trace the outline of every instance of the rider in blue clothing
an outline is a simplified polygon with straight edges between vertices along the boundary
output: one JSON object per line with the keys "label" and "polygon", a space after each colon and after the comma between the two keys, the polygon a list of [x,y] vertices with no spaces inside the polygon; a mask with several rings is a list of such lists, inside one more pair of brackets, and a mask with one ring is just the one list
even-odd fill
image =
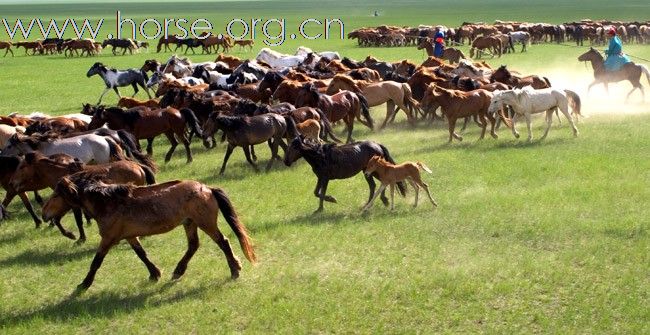
{"label": "rider in blue clothing", "polygon": [[436,29],[436,33],[434,37],[434,56],[438,58],[441,58],[443,54],[444,50],[444,34],[440,29]]}
{"label": "rider in blue clothing", "polygon": [[621,69],[623,65],[631,61],[626,55],[622,53],[622,43],[619,37],[617,35],[616,30],[613,26],[608,32],[610,39],[609,48],[605,52],[607,57],[604,63],[605,69],[608,71],[617,71]]}

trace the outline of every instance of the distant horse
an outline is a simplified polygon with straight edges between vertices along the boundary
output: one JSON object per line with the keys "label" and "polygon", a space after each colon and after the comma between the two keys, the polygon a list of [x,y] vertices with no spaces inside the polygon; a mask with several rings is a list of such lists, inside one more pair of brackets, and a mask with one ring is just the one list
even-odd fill
{"label": "distant horse", "polygon": [[282,159],[278,154],[278,146],[286,152],[286,144],[282,141],[287,131],[287,122],[285,118],[279,115],[273,114],[266,114],[252,117],[244,116],[221,116],[215,111],[204,125],[203,134],[205,143],[209,144],[211,138],[217,130],[222,130],[228,143],[228,145],[219,175],[222,175],[225,171],[227,162],[234,149],[238,146],[243,148],[248,163],[258,172],[258,167],[252,159],[250,151],[250,146],[268,142],[271,152],[271,158],[266,167],[266,171],[270,170],[275,159]]}
{"label": "distant horse", "polygon": [[[324,144],[307,142],[301,137],[295,137],[289,146],[285,154],[284,162],[288,167],[302,157],[308,162],[318,179],[314,194],[319,200],[319,206],[316,212],[322,212],[324,201],[335,203],[338,201],[333,197],[326,194],[328,184],[330,180],[351,178],[364,170],[367,166],[368,162],[373,156],[378,155],[393,163],[394,161],[386,147],[378,143],[371,141],[356,142],[344,145]],[[373,197],[376,185],[372,175],[364,175],[370,191],[368,202]],[[404,184],[400,182],[398,186],[401,194],[405,194]],[[389,204],[386,196],[382,192],[381,199],[384,204]]]}
{"label": "distant horse", "polygon": [[650,72],[647,66],[640,64],[636,64],[632,62],[626,63],[619,71],[606,71],[604,64],[604,60],[601,54],[593,48],[590,48],[590,50],[580,56],[577,60],[585,62],[590,61],[594,72],[595,80],[589,85],[588,92],[595,85],[602,83],[607,91],[609,93],[608,86],[609,83],[615,83],[620,81],[627,80],[632,84],[633,88],[626,96],[626,102],[632,93],[637,89],[641,91],[644,101],[645,99],[645,93],[641,81],[641,75],[645,74],[648,81],[650,84]]}
{"label": "distant horse", "polygon": [[[139,243],[138,237],[160,234],[170,231],[179,225],[183,224],[188,240],[188,249],[174,271],[172,279],[178,279],[185,273],[188,263],[198,248],[199,244],[197,228],[202,230],[219,245],[226,256],[233,280],[238,278],[241,267],[241,263],[233,253],[227,238],[218,230],[216,219],[220,210],[239,240],[244,255],[253,264],[256,260],[254,249],[245,227],[240,221],[230,200],[223,190],[205,185],[195,181],[173,181],[157,185],[142,187],[127,185],[109,185],[82,175],[63,178],[57,185],[53,196],[43,208],[43,218],[48,219],[59,216],[62,209],[55,205],[63,200],[69,206],[77,206],[88,212],[97,220],[101,241],[88,273],[77,289],[85,290],[92,285],[95,275],[108,251],[122,240],[126,239],[135,252],[149,270],[151,280],[158,280],[162,273],[148,258],[145,251]],[[155,211],[142,210],[155,207]]]}
{"label": "distant horse", "polygon": [[496,55],[501,56],[503,48],[502,42],[499,38],[490,36],[479,36],[472,41],[470,52],[470,57],[473,58],[476,54],[476,58],[481,58],[482,53],[486,50],[492,50],[492,58]]}
{"label": "distant horse", "polygon": [[184,53],[187,54],[187,52],[191,49],[194,55],[195,53],[194,48],[201,47],[203,46],[202,42],[203,41],[197,38],[186,38],[184,39],[180,39],[176,40],[176,45],[177,45],[174,51],[179,50],[177,49],[181,48],[181,50],[184,45],[186,48]]}
{"label": "distant horse", "polygon": [[126,53],[127,49],[132,56],[133,51],[137,49],[138,47],[133,40],[129,39],[105,39],[102,44],[102,48],[106,48],[108,45],[112,46],[112,51],[113,55],[117,55],[117,48],[123,48],[122,56]]}
{"label": "distant horse", "polygon": [[129,108],[141,106],[152,108],[160,108],[158,99],[140,100],[133,98],[127,97],[123,97],[118,101],[117,106],[120,107]]}
{"label": "distant horse", "polygon": [[173,108],[151,109],[144,107],[136,107],[125,111],[120,108],[111,107],[109,108],[99,108],[95,110],[91,122],[88,127],[91,129],[95,129],[107,124],[110,129],[118,130],[123,129],[131,133],[138,140],[143,139],[147,139],[148,143],[147,148],[147,153],[152,156],[152,147],[153,139],[157,136],[163,134],[168,138],[171,146],[165,157],[165,162],[169,161],[178,144],[177,138],[182,142],[185,148],[187,157],[187,163],[192,162],[193,158],[191,153],[190,144],[185,133],[186,126],[199,135],[201,134],[199,123],[191,109],[185,109],[178,110]]}
{"label": "distant horse", "polygon": [[109,69],[100,62],[96,62],[89,70],[87,73],[87,77],[91,77],[94,75],[99,75],[104,81],[106,88],[101,95],[97,104],[100,104],[103,97],[110,89],[113,89],[120,99],[122,97],[117,87],[122,87],[131,85],[134,90],[133,98],[138,92],[138,86],[142,87],[145,91],[151,100],[151,96],[146,85],[148,79],[146,73],[138,69],[130,69],[121,71],[114,69]]}
{"label": "distant horse", "polygon": [[156,52],[159,53],[162,51],[162,47],[164,47],[164,51],[168,51],[170,52],[172,51],[170,47],[168,46],[171,44],[176,44],[179,39],[176,35],[171,35],[167,37],[161,37],[158,42]]}
{"label": "distant horse", "polygon": [[[86,174],[94,176],[101,176],[105,181],[113,183],[132,183],[136,185],[155,184],[154,170],[147,166],[132,161],[124,160],[98,165],[86,165],[68,155],[62,154],[47,156],[34,152],[26,155],[15,171],[10,181],[10,185],[19,192],[49,188],[54,189],[60,178],[83,170]],[[73,209],[80,236],[78,242],[82,242],[86,240],[81,212],[78,208],[67,208]],[[60,217],[54,220],[62,235],[75,240],[75,235],[61,226]],[[61,207],[66,206],[62,203]]]}
{"label": "distant horse", "polygon": [[215,62],[223,62],[227,64],[231,69],[237,68],[238,66],[242,64],[242,60],[240,58],[228,55],[223,55],[225,54],[220,53],[215,60]]}
{"label": "distant horse", "polygon": [[[319,92],[314,85],[310,83],[306,83],[301,87],[296,100],[296,107],[300,107],[307,106],[321,109],[326,115],[328,120],[333,123],[338,121],[343,120],[347,128],[347,143],[353,142],[352,134],[355,118],[364,125],[373,130],[373,121],[370,115],[368,104],[363,95],[348,91],[341,91],[331,96]],[[365,121],[361,119],[361,115],[365,117]]]}
{"label": "distant horse", "polygon": [[268,64],[275,69],[281,69],[291,67],[296,67],[304,61],[305,57],[303,56],[298,56],[282,54],[276,51],[272,50],[268,48],[261,49],[256,57],[256,61],[262,61]]}
{"label": "distant horse", "polygon": [[14,53],[12,49],[11,48],[13,44],[9,41],[0,41],[0,50],[5,49],[6,49],[4,56],[5,58],[7,54],[10,53],[12,54],[12,57],[14,57]]}
{"label": "distant horse", "polygon": [[238,45],[240,46],[240,50],[244,49],[246,47],[250,48],[251,52],[254,46],[254,40],[247,39],[249,40],[236,40],[234,41],[234,45]]}
{"label": "distant horse", "polygon": [[521,52],[527,51],[526,50],[528,45],[530,45],[531,39],[531,37],[529,33],[524,31],[515,31],[517,32],[512,32],[508,33],[511,39],[513,44],[521,43],[522,44],[522,48]]}
{"label": "distant horse", "polygon": [[[41,42],[39,41],[30,42],[24,41],[20,41],[22,42],[16,42],[12,44],[18,49],[19,47],[23,47],[25,50],[25,55],[29,55],[29,51],[32,51],[31,55],[36,55],[36,53],[41,51],[43,47]],[[13,51],[12,54],[13,56]]]}
{"label": "distant horse", "polygon": [[78,50],[81,50],[81,57],[85,52],[87,57],[98,53],[94,40],[88,39],[74,39],[72,40],[68,40],[62,43],[61,47],[66,57],[71,57],[75,55],[79,55]]}
{"label": "distant horse", "polygon": [[65,138],[50,139],[44,136],[38,136],[38,134],[30,136],[15,134],[10,140],[2,154],[6,156],[12,155],[27,154],[35,151],[39,151],[45,155],[50,155],[64,153],[79,159],[85,163],[93,162],[97,164],[107,163],[113,160],[119,160],[124,159],[123,151],[112,138],[93,134],[87,134]]}
{"label": "distant horse", "polygon": [[519,134],[516,129],[515,126],[517,116],[523,116],[526,118],[528,133],[528,142],[532,141],[532,137],[531,114],[537,113],[546,112],[547,127],[544,134],[541,139],[546,138],[551,127],[553,113],[557,108],[562,112],[569,121],[573,131],[574,136],[578,137],[578,130],[574,123],[573,119],[569,113],[569,104],[576,115],[580,115],[581,103],[579,96],[575,92],[568,90],[562,90],[551,88],[535,90],[531,87],[525,87],[522,89],[502,91],[495,92],[488,109],[488,113],[494,115],[497,111],[502,110],[504,105],[509,105],[515,113],[512,120],[512,132],[515,137],[519,139]]}

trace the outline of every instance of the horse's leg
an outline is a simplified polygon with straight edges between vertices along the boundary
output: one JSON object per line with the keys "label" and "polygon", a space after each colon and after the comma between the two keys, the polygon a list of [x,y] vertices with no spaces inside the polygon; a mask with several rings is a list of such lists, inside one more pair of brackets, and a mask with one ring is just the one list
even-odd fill
{"label": "horse's leg", "polygon": [[[250,145],[251,158],[256,162],[258,158],[255,152],[255,147],[254,145]],[[269,140],[268,143],[269,148],[271,148],[271,140]]]}
{"label": "horse's leg", "polygon": [[134,90],[134,95],[133,93],[132,98],[136,96],[138,92],[139,91],[136,83],[135,82],[131,84]]}
{"label": "horse's leg", "polygon": [[106,255],[111,248],[119,241],[111,238],[102,238],[102,239],[95,255],[91,264],[90,269],[85,278],[82,282],[78,287],[79,290],[85,290],[91,286],[94,280],[97,271],[100,267]]}
{"label": "horse's leg", "polygon": [[61,217],[57,217],[57,218],[52,219],[52,223],[58,228],[60,232],[63,236],[73,240],[77,239],[76,238],[76,236],[71,232],[65,229],[61,224]]}
{"label": "horse's leg", "polygon": [[[327,196],[326,194],[327,188],[329,181],[328,179],[323,179],[321,182],[321,186],[319,198],[319,208],[315,212],[319,212],[323,210],[323,202],[329,200],[326,200]],[[330,201],[336,203],[336,200],[332,201]],[[331,199],[335,199],[332,196]]]}
{"label": "horse's leg", "polygon": [[174,280],[178,279],[183,276],[187,268],[187,264],[193,256],[197,250],[199,246],[199,238],[197,232],[197,226],[195,222],[189,222],[183,225],[186,235],[188,244],[188,248],[185,253],[181,259],[178,263],[173,273],[172,278]]}
{"label": "horse's leg", "polygon": [[588,92],[586,93],[590,94],[589,93],[593,86],[594,86],[600,82],[596,80],[592,82],[588,87]]}
{"label": "horse's leg", "polygon": [[516,129],[516,121],[518,114],[516,113],[513,114],[511,121],[512,125],[512,129],[511,130],[514,137],[518,139],[520,136],[519,132]]}
{"label": "horse's leg", "polygon": [[530,142],[531,142],[533,138],[532,131],[532,127],[531,114],[529,113],[525,113],[524,116],[526,120],[527,125],[528,137],[527,141]]}
{"label": "horse's leg", "polygon": [[80,234],[79,240],[78,238],[77,243],[83,243],[87,240],[86,239],[85,231],[83,227],[83,219],[82,212],[80,208],[73,208],[73,213],[75,220],[77,226]]}
{"label": "horse's leg", "polygon": [[411,179],[413,178],[407,178],[408,181],[414,189],[415,191],[415,197],[414,208],[417,207],[419,198],[419,186]]}
{"label": "horse's leg", "polygon": [[464,132],[470,120],[470,117],[466,117],[465,116],[463,125],[460,131],[462,133]]}
{"label": "horse's leg", "polygon": [[386,102],[386,109],[387,107],[386,113],[386,117],[383,122],[380,128],[380,130],[385,128],[385,127],[390,119],[395,117],[396,112],[395,111],[395,105],[392,100],[390,100]]}
{"label": "horse's leg", "polygon": [[102,94],[101,94],[98,102],[97,105],[101,104],[101,102],[105,94],[109,91],[110,91],[111,88],[109,87],[107,87]]}
{"label": "horse's leg", "polygon": [[35,201],[40,205],[42,206],[43,204],[43,200],[41,196],[39,195],[38,191],[33,191]]}
{"label": "horse's leg", "polygon": [[450,135],[449,136],[449,141],[447,142],[452,142],[452,138],[456,138],[457,140],[462,141],[463,137],[455,133],[455,128],[456,122],[457,120],[455,116],[448,116],[448,126]]}
{"label": "horse's leg", "polygon": [[230,144],[228,144],[222,165],[219,175],[223,175],[223,174],[225,171],[226,165],[228,160],[234,149],[234,148],[235,147]]}
{"label": "horse's leg", "polygon": [[568,106],[564,106],[560,108],[561,111],[565,116],[568,120],[573,132],[574,137],[578,137],[579,133],[574,121],[569,112]]}
{"label": "horse's leg", "polygon": [[161,276],[161,272],[156,265],[151,262],[148,258],[146,252],[141,245],[137,236],[133,238],[127,239],[127,241],[131,246],[134,251],[140,259],[146,266],[150,274],[149,279],[153,281],[158,281]]}
{"label": "horse's leg", "polygon": [[557,112],[557,108],[553,108],[547,111],[546,112],[546,119],[547,125],[546,129],[544,133],[540,139],[541,140],[545,139],[548,134],[552,124],[554,111],[555,112]]}
{"label": "horse's leg", "polygon": [[382,183],[375,193],[373,195],[371,192],[371,196],[367,203],[362,209],[362,211],[366,211],[371,208],[376,198],[385,190],[386,186],[387,185]]}
{"label": "horse's leg", "polygon": [[39,228],[42,222],[39,217],[35,214],[34,210],[25,192],[20,192],[22,193],[18,193],[18,195],[21,199],[25,207],[28,211],[32,218],[35,223],[36,228]]}
{"label": "horse's leg", "polygon": [[[151,156],[153,154],[152,147],[154,139],[155,138],[147,138],[147,145],[146,152],[147,150],[147,155]],[[138,148],[140,151],[139,145],[139,141],[137,141]]]}
{"label": "horse's leg", "polygon": [[352,133],[354,125],[354,118],[352,117],[348,118],[346,118],[345,121],[347,128],[348,135],[347,138],[346,143],[350,143],[353,142]]}
{"label": "horse's leg", "polygon": [[391,211],[394,210],[394,199],[395,187],[395,183],[391,183],[390,186],[390,193],[391,197],[390,202],[391,203],[390,208]]}
{"label": "horse's leg", "polygon": [[[278,144],[280,148],[282,148],[284,154],[286,155],[286,152],[288,148],[287,144],[284,141],[280,136],[278,139]],[[278,159],[282,161],[282,157],[277,156]]]}
{"label": "horse's leg", "polygon": [[166,132],[165,134],[169,141],[171,146],[165,157],[165,163],[169,162],[176,147],[177,147],[178,143],[173,133],[174,132]]}
{"label": "horse's leg", "polygon": [[220,247],[224,254],[227,260],[231,273],[231,279],[237,279],[241,270],[241,263],[238,258],[234,254],[230,244],[227,238],[220,232],[214,219],[208,224],[199,224],[198,227],[203,231]]}
{"label": "horse's leg", "polygon": [[191,163],[193,160],[193,159],[190,146],[190,142],[186,137],[182,130],[181,133],[177,136],[179,136],[183,144],[186,151],[187,161],[187,163]]}
{"label": "horse's leg", "polygon": [[479,115],[480,126],[482,130],[479,138],[480,140],[484,139],[484,136],[486,132],[487,126],[487,120],[485,116],[486,115]]}
{"label": "horse's leg", "polygon": [[[242,146],[246,159],[256,172],[259,172],[259,170],[255,162],[252,160],[249,147],[248,145],[244,145]],[[270,166],[267,166],[267,170],[269,167]]]}
{"label": "horse's leg", "polygon": [[632,90],[626,95],[625,103],[627,103],[629,99],[629,98],[634,91],[639,87],[637,86],[633,86]]}
{"label": "horse's leg", "polygon": [[266,172],[268,172],[271,168],[273,164],[273,163],[278,156],[277,154],[278,152],[278,148],[279,146],[278,141],[282,141],[281,138],[276,138],[272,141],[271,150],[271,157],[268,163],[266,168]]}
{"label": "horse's leg", "polygon": [[494,116],[492,114],[488,114],[487,117],[490,122],[491,126],[491,133],[490,133],[493,138],[497,140],[498,136],[495,131],[496,124],[496,120]]}

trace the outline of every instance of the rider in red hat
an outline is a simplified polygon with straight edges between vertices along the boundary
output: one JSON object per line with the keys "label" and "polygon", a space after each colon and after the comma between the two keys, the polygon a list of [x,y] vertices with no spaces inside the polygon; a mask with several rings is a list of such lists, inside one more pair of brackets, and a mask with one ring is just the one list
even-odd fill
{"label": "rider in red hat", "polygon": [[622,42],[617,35],[616,28],[612,26],[608,31],[607,34],[610,38],[609,47],[605,52],[607,56],[604,64],[606,71],[617,71],[621,69],[625,63],[631,62],[627,56],[622,53]]}

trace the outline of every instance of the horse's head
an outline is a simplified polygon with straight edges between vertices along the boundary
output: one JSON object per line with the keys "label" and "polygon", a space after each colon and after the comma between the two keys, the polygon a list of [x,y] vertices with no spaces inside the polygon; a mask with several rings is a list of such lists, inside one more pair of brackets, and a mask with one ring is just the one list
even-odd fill
{"label": "horse's head", "polygon": [[309,149],[305,143],[303,135],[299,135],[293,139],[285,152],[284,163],[286,166],[290,166],[296,161],[302,157],[302,151]]}
{"label": "horse's head", "polygon": [[318,102],[320,97],[320,94],[316,88],[312,83],[305,83],[298,91],[296,96],[295,107],[302,107],[306,106],[317,107]]}
{"label": "horse's head", "polygon": [[112,43],[112,40],[106,39],[102,42],[102,45],[101,43],[102,48],[105,48]]}
{"label": "horse's head", "polygon": [[433,83],[431,83],[424,92],[424,96],[420,102],[420,108],[425,111],[431,112],[435,112],[439,106],[437,99],[440,95],[436,90],[437,86]]}
{"label": "horse's head", "polygon": [[602,62],[602,57],[598,51],[592,47],[590,47],[589,50],[578,57],[578,61],[583,62],[590,61],[594,61],[601,60]]}
{"label": "horse's head", "polygon": [[382,157],[378,155],[374,155],[374,156],[370,158],[364,171],[365,176],[369,176],[377,170],[377,169],[381,164],[383,160],[383,158]]}
{"label": "horse's head", "polygon": [[91,77],[91,76],[99,74],[104,73],[108,70],[107,69],[101,62],[95,62],[88,71],[87,73],[87,77]]}
{"label": "horse's head", "polygon": [[[91,118],[91,122],[88,125],[88,129],[96,129],[102,127],[107,121],[106,109],[104,106],[100,105],[95,107],[94,108],[93,113]],[[117,107],[120,109],[122,108]]]}
{"label": "horse's head", "polygon": [[12,176],[10,181],[10,185],[16,190],[23,190],[28,188],[30,184],[30,181],[36,180],[36,170],[35,166],[39,161],[48,158],[38,152],[33,152],[31,153],[27,153],[14,172]]}

